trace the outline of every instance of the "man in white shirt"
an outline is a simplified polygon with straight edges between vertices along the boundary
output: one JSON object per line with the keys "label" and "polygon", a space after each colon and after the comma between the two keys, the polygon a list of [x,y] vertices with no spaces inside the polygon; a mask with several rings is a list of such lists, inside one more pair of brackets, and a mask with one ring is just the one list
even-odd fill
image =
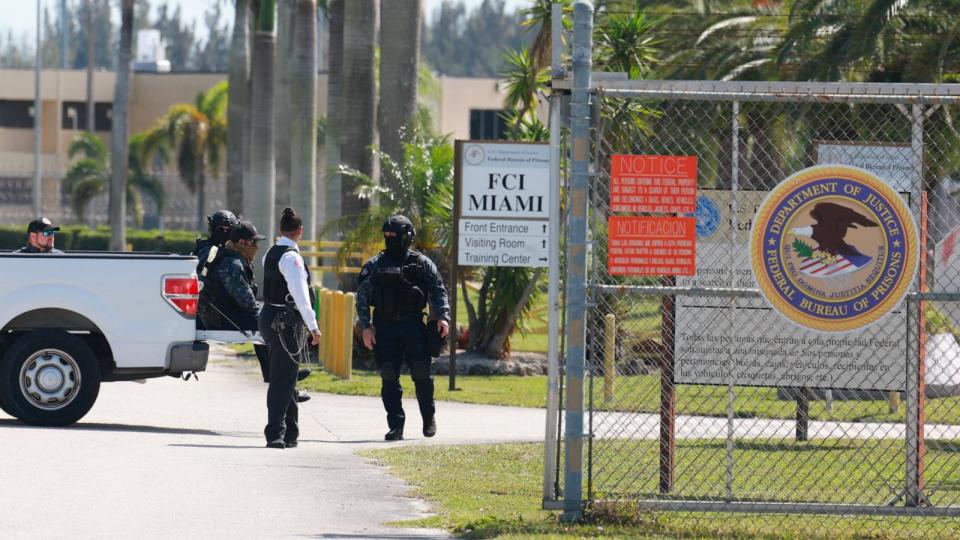
{"label": "man in white shirt", "polygon": [[297,402],[295,398],[295,388],[299,366],[298,359],[307,355],[305,328],[309,333],[311,344],[315,346],[319,343],[320,334],[311,300],[311,276],[297,245],[303,233],[302,219],[292,208],[284,208],[280,222],[281,239],[264,255],[264,305],[259,318],[259,330],[269,350],[270,362],[269,386],[267,396],[268,422],[264,431],[268,448],[296,448],[299,434]]}

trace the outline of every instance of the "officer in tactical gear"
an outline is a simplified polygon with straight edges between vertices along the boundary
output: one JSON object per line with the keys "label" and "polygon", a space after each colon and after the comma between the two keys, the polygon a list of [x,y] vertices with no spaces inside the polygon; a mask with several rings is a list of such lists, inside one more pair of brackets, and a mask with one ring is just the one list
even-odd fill
{"label": "officer in tactical gear", "polygon": [[313,306],[310,273],[301,255],[297,244],[303,233],[302,219],[292,208],[284,208],[280,222],[281,239],[264,255],[264,305],[259,318],[259,328],[269,351],[269,386],[267,396],[268,422],[264,431],[268,448],[296,448],[299,434],[297,402],[295,398],[295,387],[299,367],[298,360],[307,356],[306,344],[308,331],[311,345],[319,345],[320,334]]}
{"label": "officer in tactical gear", "polygon": [[208,268],[214,261],[208,260],[211,249],[215,245],[220,251],[229,239],[232,231],[238,224],[238,220],[236,216],[228,210],[220,210],[207,217],[208,227],[208,237],[205,239],[198,238],[192,254],[198,257],[197,273],[202,282],[204,275],[207,275],[203,273],[204,268]]}
{"label": "officer in tactical gear", "polygon": [[[373,350],[382,378],[381,396],[387,415],[388,430],[384,440],[402,440],[405,418],[401,402],[402,390],[399,378],[402,365],[406,362],[415,385],[417,399],[423,422],[423,435],[430,438],[436,434],[434,395],[434,383],[430,371],[431,358],[427,351],[427,327],[424,321],[424,309],[429,302],[432,314],[437,317],[441,338],[449,333],[450,310],[447,292],[435,264],[427,257],[411,248],[415,232],[412,222],[405,216],[397,215],[389,217],[382,227],[386,249],[369,260],[361,271],[356,301],[359,324],[362,329],[364,345]],[[372,324],[370,307],[374,308]]]}
{"label": "officer in tactical gear", "polygon": [[27,229],[28,241],[26,245],[13,252],[14,253],[37,254],[62,254],[64,253],[54,247],[55,241],[55,235],[61,228],[53,226],[52,222],[46,217],[41,217],[30,222]]}

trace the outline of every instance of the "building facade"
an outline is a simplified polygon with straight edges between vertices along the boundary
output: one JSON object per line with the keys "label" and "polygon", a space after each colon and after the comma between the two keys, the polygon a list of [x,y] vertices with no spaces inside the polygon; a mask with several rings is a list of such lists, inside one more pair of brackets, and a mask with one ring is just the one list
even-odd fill
{"label": "building facade", "polygon": [[[81,70],[44,70],[40,84],[42,205],[44,213],[62,223],[77,223],[60,181],[71,161],[66,153],[71,141],[87,124],[86,72]],[[0,224],[19,224],[32,220],[34,157],[33,111],[34,107],[34,74],[32,70],[0,70],[0,169]],[[426,102],[433,111],[435,126],[439,133],[448,134],[454,139],[480,138],[495,139],[502,135],[503,123],[499,116],[504,98],[500,82],[495,79],[454,78],[440,76],[440,95]],[[132,74],[129,110],[129,131],[131,135],[150,128],[175,103],[192,103],[198,94],[225,80],[226,73],[158,73],[136,72]],[[162,170],[156,172],[164,185],[168,202],[162,216],[148,203],[144,227],[195,228],[196,197],[188,191],[174,171]],[[112,123],[112,104],[116,75],[111,72],[95,72],[93,88],[95,131],[108,144]],[[208,212],[225,206],[224,182],[221,174],[207,181],[206,199]],[[91,226],[106,223],[107,199],[102,194],[91,203],[87,221]],[[318,73],[318,114],[326,115],[327,75]]]}

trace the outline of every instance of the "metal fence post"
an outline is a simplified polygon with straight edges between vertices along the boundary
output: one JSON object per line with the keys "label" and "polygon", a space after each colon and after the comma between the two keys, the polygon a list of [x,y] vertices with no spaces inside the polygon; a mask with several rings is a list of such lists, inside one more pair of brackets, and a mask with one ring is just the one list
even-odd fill
{"label": "metal fence post", "polygon": [[[543,501],[554,500],[557,496],[556,476],[557,462],[557,421],[559,413],[559,313],[560,249],[560,156],[561,150],[560,133],[561,125],[560,114],[562,93],[554,89],[549,99],[550,161],[550,234],[548,284],[548,380],[543,491]],[[554,3],[552,7],[551,23],[552,27],[552,74],[554,79],[562,78],[563,74],[560,57],[562,42],[562,4]]]}
{"label": "metal fence post", "polygon": [[568,235],[568,252],[566,292],[567,306],[567,356],[566,360],[567,388],[565,445],[564,506],[562,520],[573,521],[582,519],[583,487],[584,387],[586,296],[586,268],[588,193],[590,154],[589,144],[592,53],[593,5],[587,0],[577,0],[574,5],[573,68],[574,80],[571,109],[572,168],[570,191],[570,209],[567,227]]}
{"label": "metal fence post", "polygon": [[[920,322],[922,320],[919,301],[913,302],[908,297],[905,307],[907,311],[907,324],[906,431],[906,506],[914,507],[923,505],[923,456],[924,452],[923,411],[924,390],[920,352],[922,346]],[[922,224],[921,199],[923,188],[923,138],[924,106],[920,104],[913,104],[910,110],[912,127],[911,134],[912,155],[915,160],[913,174],[910,205],[915,218]],[[914,285],[916,291],[922,292],[919,272]],[[922,252],[926,252],[926,246],[920,243],[919,248]],[[916,335],[911,331],[916,328]]]}

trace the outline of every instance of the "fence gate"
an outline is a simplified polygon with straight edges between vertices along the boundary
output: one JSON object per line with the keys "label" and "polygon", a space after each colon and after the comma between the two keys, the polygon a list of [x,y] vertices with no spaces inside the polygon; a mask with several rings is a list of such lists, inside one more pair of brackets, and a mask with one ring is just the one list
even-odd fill
{"label": "fence gate", "polygon": [[[775,535],[782,520],[795,519],[812,535],[829,535],[838,528],[850,534],[909,532],[950,536],[960,533],[960,394],[960,232],[960,136],[956,128],[960,91],[951,86],[917,85],[634,81],[599,79],[591,84],[590,170],[586,200],[586,260],[583,357],[585,394],[583,500],[595,504],[610,501],[636,501],[641,509],[670,510],[691,519],[737,519],[709,511],[754,513],[759,530]],[[905,200],[921,234],[920,268],[901,307],[866,329],[838,334],[805,330],[775,312],[759,294],[751,269],[749,240],[754,213],[767,194],[791,174],[817,164],[851,165],[866,169],[895,188]],[[622,267],[608,265],[608,252],[620,245],[615,221],[625,216],[663,216],[629,207],[642,182],[611,187],[611,165],[621,155],[696,157],[696,274],[674,276],[678,266],[648,277],[626,276]],[[575,89],[568,242],[577,243],[577,98]],[[567,430],[566,478],[569,483],[578,444]],[[576,303],[576,271],[568,273],[568,303]],[[576,336],[570,338],[566,354],[577,355]]]}

